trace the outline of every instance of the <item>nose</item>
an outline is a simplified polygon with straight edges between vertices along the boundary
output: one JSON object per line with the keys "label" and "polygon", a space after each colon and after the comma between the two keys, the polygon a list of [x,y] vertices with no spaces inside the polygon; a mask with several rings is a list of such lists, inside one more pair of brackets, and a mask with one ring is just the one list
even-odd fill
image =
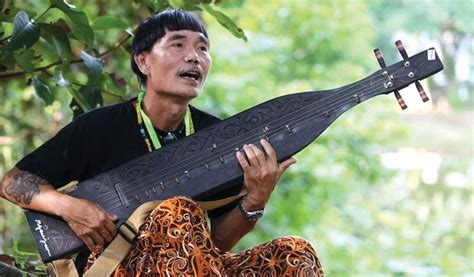
{"label": "nose", "polygon": [[196,53],[195,49],[190,49],[186,54],[185,58],[185,62],[190,63],[197,63],[199,62],[199,58],[197,52]]}

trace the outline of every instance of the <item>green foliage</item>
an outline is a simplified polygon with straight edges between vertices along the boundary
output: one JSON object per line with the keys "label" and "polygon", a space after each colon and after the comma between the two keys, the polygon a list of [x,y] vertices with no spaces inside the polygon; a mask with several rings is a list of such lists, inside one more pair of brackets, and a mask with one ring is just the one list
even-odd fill
{"label": "green foliage", "polygon": [[[371,50],[378,47],[383,49],[388,64],[398,59],[391,34],[407,33],[423,49],[433,45],[425,40],[444,42],[447,50],[453,46],[443,40],[442,22],[451,18],[456,35],[472,36],[469,1],[420,1],[416,6],[409,1],[286,1],[282,0],[264,1],[135,0],[124,8],[121,0],[99,1],[75,1],[75,8],[63,1],[7,1],[0,3],[0,177],[25,155],[48,139],[74,116],[104,104],[116,102],[134,95],[139,85],[129,67],[130,30],[150,14],[171,6],[196,10],[207,26],[210,35],[213,66],[205,89],[193,104],[222,117],[226,117],[274,97],[292,92],[333,88],[357,81],[379,68]],[[244,238],[233,251],[241,250],[283,235],[298,235],[311,241],[317,249],[326,273],[331,276],[397,275],[464,276],[474,272],[471,203],[473,182],[472,141],[469,113],[464,121],[455,121],[456,116],[431,118],[426,114],[401,116],[393,96],[378,97],[354,108],[336,121],[319,139],[296,156],[298,163],[290,168],[275,190],[266,208],[266,213],[253,232]],[[12,204],[0,201],[0,250],[23,259],[20,251],[35,251],[22,211]],[[388,169],[381,159],[382,153],[399,151],[401,146],[414,147],[418,154],[436,152],[442,156],[436,181],[429,183],[422,178],[427,167],[421,163],[413,169]],[[9,51],[16,17],[37,19],[19,21],[26,28],[37,28],[39,35],[35,42],[28,36],[14,43],[16,50]],[[425,87],[431,92],[440,85],[429,82]],[[417,46],[406,44],[408,52],[414,53]],[[456,92],[449,81],[445,91]],[[457,74],[451,74],[448,80],[457,80]]]}
{"label": "green foliage", "polygon": [[129,26],[123,21],[115,17],[111,16],[103,16],[95,19],[91,27],[95,30],[103,30],[116,29],[114,28],[121,29],[125,29]]}
{"label": "green foliage", "polygon": [[14,18],[14,27],[9,44],[7,50],[11,52],[21,48],[29,48],[36,43],[40,35],[40,31],[37,25],[31,22],[29,17],[27,13],[21,10]]}
{"label": "green foliage", "polygon": [[[370,0],[371,12],[379,24],[377,31],[377,45],[382,48],[393,48],[392,41],[397,39],[410,40],[411,34],[417,34],[417,40],[436,47],[441,56],[445,68],[442,73],[444,81],[440,78],[430,80],[432,100],[436,103],[446,100],[458,107],[472,108],[474,103],[474,82],[472,77],[468,76],[461,77],[460,71],[472,72],[472,62],[465,64],[465,60],[472,60],[473,55],[472,48],[472,41],[474,37],[474,23],[472,15],[474,14],[474,6],[471,0],[443,0],[437,1],[427,0],[419,1],[415,4],[411,1],[404,0],[396,1]],[[398,59],[398,52],[387,53],[388,60]],[[411,49],[421,50],[420,45],[415,44],[407,46]],[[396,33],[398,37],[389,37],[394,35]]]}
{"label": "green foliage", "polygon": [[33,85],[37,94],[45,103],[45,104],[50,105],[54,100],[54,96],[49,85],[43,80],[36,77],[32,77]]}
{"label": "green foliage", "polygon": [[[129,78],[120,78],[113,74],[113,65],[109,62],[109,67],[105,68],[105,60],[114,54],[115,63],[125,63],[129,58],[127,54],[131,35],[131,31],[140,20],[131,20],[125,21],[120,18],[120,10],[116,14],[105,15],[105,9],[101,14],[95,15],[85,8],[81,9],[62,0],[50,0],[48,6],[43,3],[34,6],[43,13],[35,19],[31,19],[28,13],[34,13],[29,5],[25,3],[21,4],[7,1],[3,3],[1,12],[2,30],[0,44],[0,80],[4,85],[9,86],[13,83],[12,78],[23,80],[23,86],[28,85],[31,81],[39,97],[45,101],[48,105],[52,103],[57,93],[57,88],[49,84],[55,83],[60,87],[76,86],[68,91],[80,108],[73,111],[75,115],[88,110],[103,102],[97,100],[104,98],[113,102],[128,94],[132,86],[136,92],[137,86],[136,82],[129,83]],[[137,9],[148,11],[144,15],[148,16],[169,7],[177,7],[187,10],[205,11],[217,19],[219,23],[236,36],[246,40],[244,32],[234,23],[232,19],[216,9],[212,1],[198,0],[160,1],[149,1],[136,1]],[[111,35],[112,41],[102,38],[104,31]],[[97,95],[84,97],[80,95],[93,93]],[[120,97],[103,97],[107,94]],[[16,14],[12,20],[11,14],[14,10]],[[118,55],[114,52],[123,51]],[[100,52],[104,48],[108,50]]]}

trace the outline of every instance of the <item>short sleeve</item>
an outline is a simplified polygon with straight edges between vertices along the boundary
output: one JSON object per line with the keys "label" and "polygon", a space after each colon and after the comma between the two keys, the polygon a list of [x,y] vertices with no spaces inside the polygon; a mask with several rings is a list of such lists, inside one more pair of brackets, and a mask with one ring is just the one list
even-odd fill
{"label": "short sleeve", "polygon": [[44,179],[56,188],[59,188],[74,180],[80,180],[88,165],[85,159],[85,154],[84,147],[87,142],[83,136],[86,134],[83,119],[80,117],[75,120],[64,127],[52,138],[19,161],[16,165],[20,170],[26,171],[36,175]]}

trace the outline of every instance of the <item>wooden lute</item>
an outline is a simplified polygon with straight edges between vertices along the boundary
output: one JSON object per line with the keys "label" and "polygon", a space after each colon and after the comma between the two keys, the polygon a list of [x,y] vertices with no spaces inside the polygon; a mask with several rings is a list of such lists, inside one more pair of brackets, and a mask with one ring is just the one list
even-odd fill
{"label": "wooden lute", "polygon": [[[96,203],[112,214],[118,215],[117,227],[127,220],[137,207],[144,203],[180,195],[194,198],[203,194],[218,194],[220,190],[241,184],[243,173],[235,156],[236,151],[240,151],[243,145],[251,143],[259,145],[259,140],[263,138],[270,141],[276,152],[279,161],[284,160],[298,152],[315,139],[337,118],[348,109],[377,95],[396,92],[397,98],[402,107],[404,103],[397,90],[404,88],[412,83],[416,83],[424,100],[428,99],[418,82],[442,70],[443,66],[433,47],[408,58],[400,42],[399,49],[405,59],[386,68],[380,53],[377,49],[375,54],[383,68],[361,80],[346,86],[330,90],[303,92],[279,97],[253,107],[194,134],[91,179],[80,182],[73,191],[68,192],[71,196],[87,199]],[[26,216],[35,242],[43,261],[47,262],[65,257],[86,248],[83,242],[61,218],[34,211],[26,211]]]}

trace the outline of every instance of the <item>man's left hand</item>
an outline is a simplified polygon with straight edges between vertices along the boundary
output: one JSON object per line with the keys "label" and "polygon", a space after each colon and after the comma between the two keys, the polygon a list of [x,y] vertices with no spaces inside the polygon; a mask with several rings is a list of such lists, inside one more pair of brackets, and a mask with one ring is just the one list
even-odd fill
{"label": "man's left hand", "polygon": [[260,141],[265,153],[256,146],[252,144],[244,145],[243,150],[247,156],[247,160],[241,152],[237,152],[237,157],[244,173],[244,180],[248,193],[243,203],[244,207],[248,210],[253,210],[262,209],[268,201],[271,194],[275,186],[282,175],[288,167],[296,162],[295,158],[290,158],[280,163],[277,162],[276,154],[271,144],[262,138]]}

